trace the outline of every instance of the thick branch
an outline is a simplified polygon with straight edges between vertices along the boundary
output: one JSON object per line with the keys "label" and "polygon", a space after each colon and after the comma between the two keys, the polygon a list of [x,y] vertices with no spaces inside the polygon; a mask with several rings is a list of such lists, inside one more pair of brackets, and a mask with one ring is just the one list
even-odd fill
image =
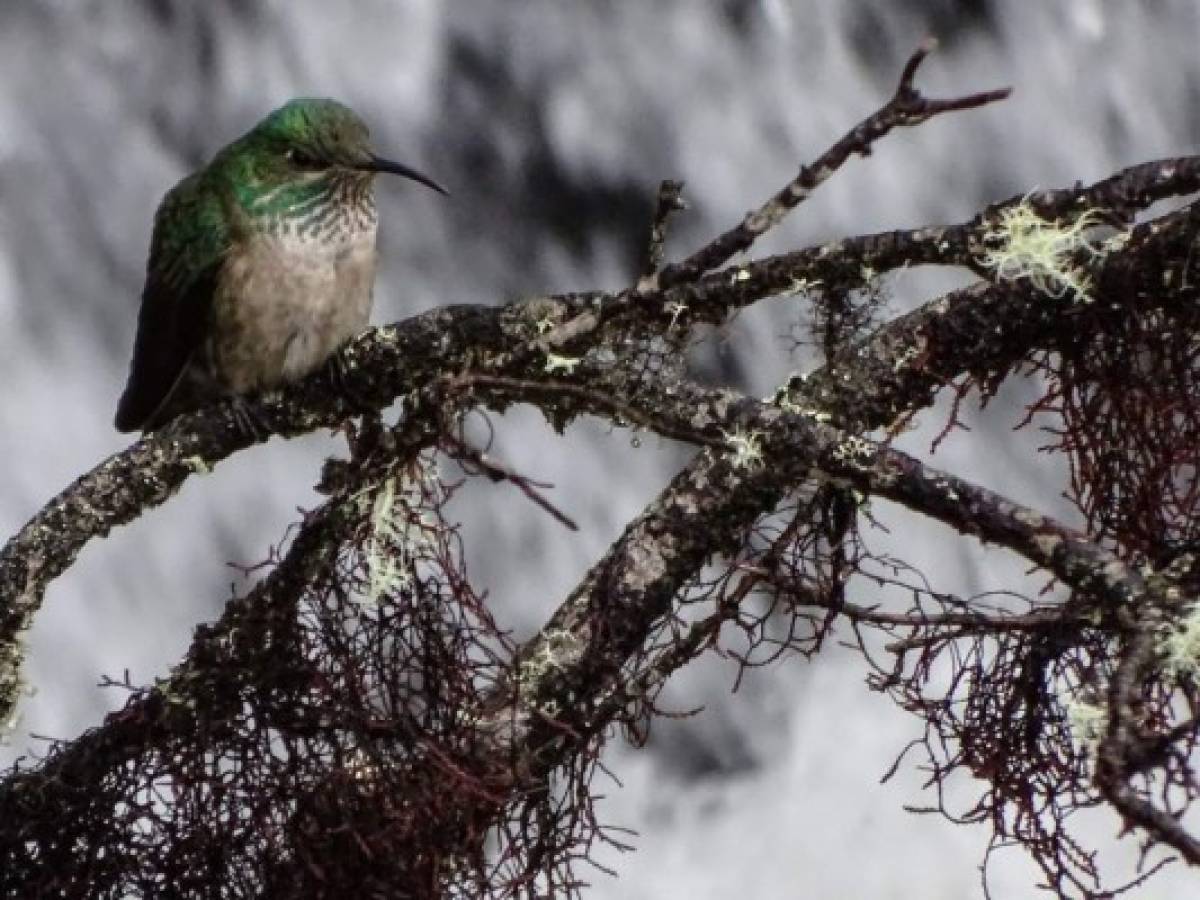
{"label": "thick branch", "polygon": [[[822,423],[810,413],[786,413],[778,407],[728,390],[707,388],[681,379],[645,390],[636,405],[614,400],[601,372],[583,374],[588,387],[519,381],[491,376],[465,374],[456,378],[455,385],[489,391],[507,401],[518,399],[542,404],[555,393],[583,405],[587,412],[630,420],[661,434],[705,447],[721,456],[725,469],[763,469],[770,473],[776,493],[787,494],[812,477],[846,483],[867,494],[883,497],[948,525],[956,531],[1014,550],[1036,565],[1044,567],[1075,589],[1101,596],[1111,603],[1122,604],[1140,599],[1147,591],[1146,581],[1111,552],[1093,543],[1086,535],[992,491],[926,465],[910,455]],[[756,445],[752,455],[739,462],[734,434]]]}
{"label": "thick branch", "polygon": [[[1063,328],[1063,309],[1036,292],[1019,286],[980,286],[946,296],[886,326],[847,352],[858,364],[854,367],[828,366],[809,377],[792,381],[790,399],[796,406],[824,414],[858,431],[888,426],[899,414],[929,405],[935,390],[960,373],[1004,371],[1036,350],[1055,350],[1061,341],[1085,340],[1104,326],[1098,310],[1111,302],[1129,306],[1197,302],[1196,277],[1186,278],[1195,211],[1186,210],[1136,228],[1123,252],[1110,254],[1097,276],[1094,305],[1069,309],[1070,325]],[[564,602],[540,634],[522,650],[523,657],[543,656],[568,632],[580,653],[546,674],[545,684],[523,685],[522,700],[501,714],[510,738],[528,754],[537,746],[535,706],[539,697],[565,696],[581,688],[602,693],[668,610],[675,595],[712,555],[731,550],[746,527],[777,504],[787,489],[763,469],[733,470],[714,455],[703,454],[683,471],[636,519]],[[1026,548],[1053,569],[1073,580],[1082,572],[1103,576],[1106,559],[1075,557],[1077,536],[1044,534],[1038,528],[1024,529]],[[1116,582],[1139,592],[1136,576],[1129,580],[1122,565]],[[1169,296],[1159,290],[1163,283],[1177,286]],[[1068,570],[1078,562],[1083,567],[1072,575]]]}

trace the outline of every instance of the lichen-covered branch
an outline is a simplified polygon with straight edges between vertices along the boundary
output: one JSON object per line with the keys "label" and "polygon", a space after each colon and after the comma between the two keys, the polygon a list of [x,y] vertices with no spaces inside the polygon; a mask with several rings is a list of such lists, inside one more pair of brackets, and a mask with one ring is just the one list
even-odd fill
{"label": "lichen-covered branch", "polygon": [[[275,570],[196,636],[185,660],[104,723],[0,781],[0,834],[0,891],[214,894],[233,891],[319,896],[342,890],[463,896],[570,893],[580,886],[572,865],[608,835],[592,814],[588,784],[610,725],[641,734],[662,683],[702,651],[726,652],[745,672],[784,653],[814,654],[838,622],[854,634],[875,686],[926,721],[925,748],[940,811],[1024,843],[1059,893],[1100,894],[1098,869],[1065,828],[1072,811],[1105,800],[1146,837],[1200,863],[1200,849],[1180,818],[1200,793],[1190,761],[1200,730],[1200,538],[1189,523],[1200,519],[1200,363],[1196,204],[1132,225],[1154,201],[1200,190],[1200,156],[1139,164],[1095,184],[1012,197],[959,224],[883,232],[730,264],[847,162],[895,128],[1002,99],[1005,90],[930,101],[912,86],[925,46],[908,62],[895,95],[737,225],[679,263],[661,265],[667,219],[679,207],[679,183],[662,185],[642,276],[625,290],[536,297],[504,308],[451,306],[369,332],[342,351],[336,380],[322,374],[250,404],[261,434],[244,433],[233,410],[219,407],[181,419],[102,463],[41,510],[0,552],[0,722],[17,703],[22,637],[50,584],[89,542],[167,500],[183,481],[269,434],[296,435],[404,402],[400,423],[355,430],[349,460],[328,463],[321,483],[330,500],[306,517]],[[454,421],[468,407],[533,404],[559,429],[587,414],[694,444],[698,454],[626,528],[530,642],[516,649],[466,578],[458,529],[443,513],[458,484],[436,477],[429,453],[455,457],[467,474],[507,480],[567,527],[575,524],[528,479],[463,441]],[[892,448],[886,434],[931,405],[938,390],[991,392],[1012,373],[1033,370],[1048,387],[1029,415],[1055,415],[1086,529],[1080,531]],[[853,302],[885,273],[914,265],[956,265],[981,279],[866,332],[852,324],[824,343],[825,365],[793,376],[767,402],[687,379],[680,348],[695,331],[759,302]],[[935,590],[925,575],[870,550],[859,505],[874,495],[1016,552],[1055,577],[1066,596],[999,606]],[[964,767],[988,786],[975,807],[953,814],[940,787]],[[930,675],[949,659],[949,686]]]}

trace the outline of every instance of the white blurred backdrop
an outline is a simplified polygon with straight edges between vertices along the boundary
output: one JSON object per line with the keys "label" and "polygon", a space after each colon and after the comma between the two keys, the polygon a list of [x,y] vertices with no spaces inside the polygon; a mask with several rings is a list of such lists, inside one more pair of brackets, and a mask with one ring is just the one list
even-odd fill
{"label": "white blurred backdrop", "polygon": [[[33,0],[0,4],[0,531],[7,536],[72,479],[127,443],[109,424],[125,377],[153,212],[164,190],[272,108],[294,96],[336,96],[369,121],[381,152],[421,168],[451,187],[452,201],[400,182],[380,182],[382,267],[374,321],[391,321],[446,302],[500,303],[527,293],[623,286],[638,266],[657,181],[683,177],[692,209],[676,220],[668,252],[683,253],[738,219],[890,94],[905,57],[929,33],[942,41],[918,79],[928,94],[946,95],[1012,84],[1010,101],[889,136],[868,160],[854,160],[760,250],[788,248],[849,233],[963,220],[985,203],[1031,189],[1096,179],[1125,164],[1196,151],[1200,106],[1200,7],[1192,0],[969,0],[608,0],[588,4],[533,0],[487,3],[392,0],[186,3],[182,0]],[[902,811],[902,803],[928,804],[912,765],[885,786],[878,780],[919,724],[864,688],[862,663],[834,646],[815,663],[790,660],[753,674],[735,696],[730,666],[707,660],[682,673],[669,695],[677,709],[705,705],[701,716],[656,725],[649,747],[635,752],[614,741],[607,762],[623,783],[603,786],[605,821],[637,830],[635,853],[603,855],[620,877],[593,873],[593,898],[978,897],[986,831]],[[225,563],[255,563],[314,496],[310,487],[333,441],[316,437],[255,448],[192,480],[168,504],[88,548],[72,571],[52,586],[34,630],[27,676],[38,689],[2,762],[42,745],[29,734],[69,737],[98,722],[122,695],[94,687],[102,673],[148,683],[183,653],[195,623],[214,619],[240,574]],[[472,543],[471,572],[519,634],[536,628],[595,557],[688,456],[682,449],[585,424],[558,439],[529,412],[504,419],[496,451],[509,463],[557,483],[554,497],[583,527],[571,536],[505,486],[474,485],[461,507]],[[1031,452],[1037,437],[1010,433],[1030,390],[1017,385],[937,454],[937,464],[1060,514],[1061,465]],[[792,300],[739,318],[701,358],[706,375],[763,394],[803,360],[790,356],[786,331],[804,316]],[[905,552],[953,590],[1009,586],[1023,567],[920,522],[905,521]],[[1034,896],[1037,874],[1016,850],[994,859],[990,882],[995,898]],[[909,273],[890,282],[895,310],[959,282],[955,275]],[[1100,814],[1086,831],[1115,867],[1132,859],[1134,847],[1116,843],[1117,820]],[[1195,897],[1195,876],[1176,870],[1133,896]],[[923,452],[941,420],[931,414],[905,444]]]}

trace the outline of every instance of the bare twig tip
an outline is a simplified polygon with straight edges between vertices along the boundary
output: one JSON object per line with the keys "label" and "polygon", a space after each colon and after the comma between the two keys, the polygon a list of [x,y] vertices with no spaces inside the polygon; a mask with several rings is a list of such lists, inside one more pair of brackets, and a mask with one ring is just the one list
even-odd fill
{"label": "bare twig tip", "polygon": [[936,38],[929,36],[923,40],[910,57],[902,71],[898,92],[902,93],[912,90],[912,83],[918,68],[927,56],[937,48],[938,42]]}

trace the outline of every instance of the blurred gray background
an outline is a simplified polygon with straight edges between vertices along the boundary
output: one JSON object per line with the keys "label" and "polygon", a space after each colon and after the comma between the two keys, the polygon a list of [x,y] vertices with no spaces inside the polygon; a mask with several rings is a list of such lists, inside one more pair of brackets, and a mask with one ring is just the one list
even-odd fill
{"label": "blurred gray background", "polygon": [[[678,256],[738,219],[890,94],[905,57],[929,33],[943,42],[918,79],[935,96],[1013,84],[1011,101],[895,134],[828,184],[761,251],[791,247],[857,232],[959,220],[1012,193],[1100,178],[1121,165],[1197,151],[1200,9],[1194,1],[1010,0],[621,0],[568,4],[546,0],[481,3],[398,0],[236,2],[15,0],[0,5],[0,527],[7,536],[75,477],[127,443],[109,424],[127,367],[153,212],[164,190],[271,109],[293,96],[334,96],[354,106],[372,126],[380,151],[428,172],[451,188],[452,201],[400,182],[380,182],[382,264],[374,321],[391,321],[446,302],[501,303],[529,293],[624,286],[638,267],[658,179],[685,178],[691,210],[676,220],[668,251]],[[619,877],[591,872],[591,897],[978,897],[985,831],[903,812],[902,803],[928,803],[912,765],[886,786],[878,780],[919,724],[864,688],[862,663],[833,645],[815,664],[793,659],[754,674],[735,696],[730,665],[707,660],[682,673],[668,698],[679,709],[705,705],[703,715],[656,725],[649,748],[635,752],[614,741],[607,761],[622,783],[601,785],[605,821],[637,830],[635,853],[601,853]],[[95,723],[123,696],[94,687],[101,674],[150,682],[184,651],[195,623],[212,619],[242,576],[227,564],[260,561],[301,507],[318,502],[310,487],[334,441],[321,436],[258,447],[189,482],[172,502],[88,548],[72,571],[53,586],[33,633],[28,678],[38,689],[2,762],[41,744],[29,734],[68,737]],[[558,484],[553,497],[584,527],[571,536],[504,485],[473,485],[462,501],[474,579],[489,590],[500,619],[526,635],[688,454],[664,443],[585,423],[558,439],[531,413],[511,413],[500,424],[498,452],[508,463]],[[1010,433],[1031,387],[1017,385],[937,454],[936,464],[1061,514],[1062,462],[1033,454],[1038,436]],[[706,375],[762,394],[807,359],[790,354],[789,329],[806,320],[797,300],[743,315],[697,356]],[[1024,567],[912,519],[902,521],[905,557],[937,575],[942,588],[975,591],[1012,584]],[[989,882],[996,898],[1033,896],[1037,876],[1017,850],[996,857]],[[963,280],[949,273],[907,273],[888,282],[896,311]],[[1117,820],[1104,813],[1081,825],[1116,871],[1132,859],[1133,845],[1114,843]],[[1163,875],[1136,897],[1195,897],[1195,875]],[[905,445],[924,452],[941,419],[929,414]]]}

